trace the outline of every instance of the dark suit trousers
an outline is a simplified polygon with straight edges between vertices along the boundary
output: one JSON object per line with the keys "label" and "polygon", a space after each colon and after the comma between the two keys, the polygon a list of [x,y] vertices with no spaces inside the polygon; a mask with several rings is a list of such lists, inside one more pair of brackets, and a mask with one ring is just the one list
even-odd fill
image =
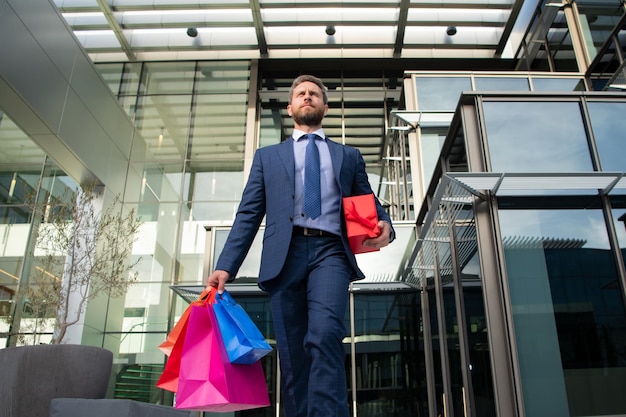
{"label": "dark suit trousers", "polygon": [[347,259],[344,247],[339,237],[315,237],[293,236],[286,263],[280,275],[265,284],[270,297],[280,362],[282,388],[281,402],[284,407],[285,417],[349,417],[345,368],[345,355],[342,339],[347,335],[344,323],[348,297],[348,290],[352,269]]}

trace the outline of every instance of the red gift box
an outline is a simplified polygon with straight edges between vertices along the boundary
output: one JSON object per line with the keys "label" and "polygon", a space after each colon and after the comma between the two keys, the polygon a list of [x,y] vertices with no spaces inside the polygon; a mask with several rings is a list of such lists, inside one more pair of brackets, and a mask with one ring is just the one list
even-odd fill
{"label": "red gift box", "polygon": [[343,207],[346,224],[347,234],[350,246],[354,254],[376,251],[380,249],[363,245],[363,241],[367,239],[376,237],[380,234],[380,230],[378,226],[378,220],[375,202],[373,193],[364,195],[348,197],[343,198]]}

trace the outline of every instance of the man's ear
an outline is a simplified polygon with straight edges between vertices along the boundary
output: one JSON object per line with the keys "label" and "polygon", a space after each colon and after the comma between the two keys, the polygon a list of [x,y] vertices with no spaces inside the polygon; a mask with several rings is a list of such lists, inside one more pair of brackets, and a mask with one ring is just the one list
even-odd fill
{"label": "man's ear", "polygon": [[329,110],[329,106],[326,104],[324,107],[324,116],[326,116]]}
{"label": "man's ear", "polygon": [[292,116],[291,106],[290,103],[287,107],[288,115],[291,116]]}

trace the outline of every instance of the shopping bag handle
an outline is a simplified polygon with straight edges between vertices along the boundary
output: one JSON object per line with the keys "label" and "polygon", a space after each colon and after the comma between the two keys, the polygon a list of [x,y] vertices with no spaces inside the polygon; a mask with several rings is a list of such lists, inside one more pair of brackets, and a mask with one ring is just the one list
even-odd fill
{"label": "shopping bag handle", "polygon": [[235,305],[236,303],[234,299],[226,289],[222,293],[218,293],[215,297],[215,302],[218,303],[223,303]]}
{"label": "shopping bag handle", "polygon": [[205,288],[199,296],[198,298],[193,304],[201,305],[206,304],[211,304],[215,303],[216,296],[217,292],[217,288],[213,287],[209,289]]}

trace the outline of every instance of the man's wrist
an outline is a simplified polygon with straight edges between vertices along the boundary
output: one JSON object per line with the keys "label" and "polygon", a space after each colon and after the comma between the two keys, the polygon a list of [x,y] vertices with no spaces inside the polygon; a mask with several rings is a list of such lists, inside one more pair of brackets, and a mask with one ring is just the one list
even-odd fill
{"label": "man's wrist", "polygon": [[395,231],[392,226],[391,223],[385,220],[382,220],[389,225],[389,243],[393,242],[395,239],[396,238]]}

